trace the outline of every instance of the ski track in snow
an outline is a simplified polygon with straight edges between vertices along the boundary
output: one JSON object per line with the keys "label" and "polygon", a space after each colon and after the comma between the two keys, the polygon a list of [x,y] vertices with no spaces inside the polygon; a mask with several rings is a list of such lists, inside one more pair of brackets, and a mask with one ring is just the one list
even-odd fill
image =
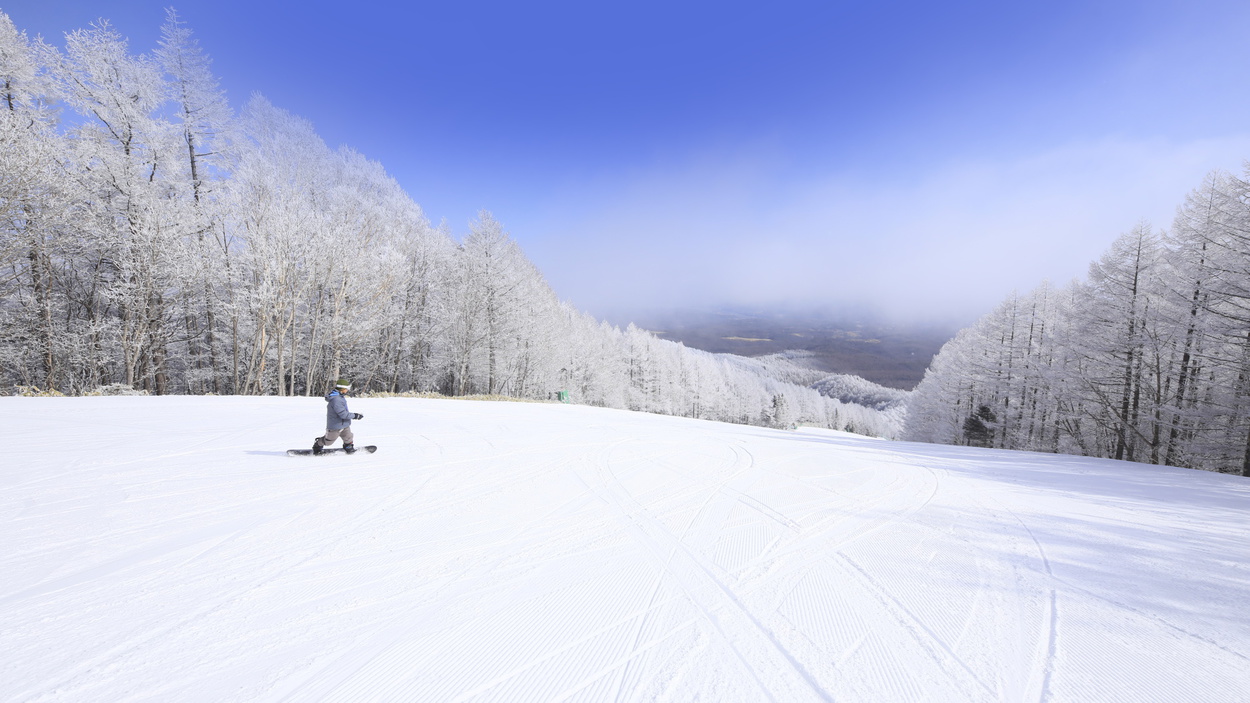
{"label": "ski track in snow", "polygon": [[359,440],[381,447],[373,456],[287,457],[284,449],[308,445],[325,413],[321,398],[0,398],[0,415],[18,423],[28,443],[11,451],[0,471],[0,700],[25,701],[689,701],[1250,701],[1250,540],[1245,539],[1250,482],[1238,477],[1081,458],[888,442],[821,430],[779,431],[576,406],[407,399],[352,399]]}

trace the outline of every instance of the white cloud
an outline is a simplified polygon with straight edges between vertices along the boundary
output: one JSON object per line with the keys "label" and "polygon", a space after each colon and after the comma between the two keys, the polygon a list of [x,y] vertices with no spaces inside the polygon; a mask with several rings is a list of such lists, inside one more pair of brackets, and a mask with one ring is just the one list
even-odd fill
{"label": "white cloud", "polygon": [[724,302],[875,303],[896,314],[970,316],[989,309],[1013,288],[1030,289],[1046,278],[1058,283],[1081,275],[1114,238],[1143,218],[1165,229],[1186,194],[1214,167],[1240,172],[1242,159],[1250,155],[1250,135],[1183,143],[1115,139],[1063,146],[1016,159],[949,163],[925,173],[900,172],[893,178],[857,179],[853,172],[795,181],[785,178],[767,149],[734,159],[712,159],[615,184],[598,184],[564,196],[585,206],[574,218],[528,223],[546,237],[523,242],[561,295],[592,310],[670,304],[677,306]]}

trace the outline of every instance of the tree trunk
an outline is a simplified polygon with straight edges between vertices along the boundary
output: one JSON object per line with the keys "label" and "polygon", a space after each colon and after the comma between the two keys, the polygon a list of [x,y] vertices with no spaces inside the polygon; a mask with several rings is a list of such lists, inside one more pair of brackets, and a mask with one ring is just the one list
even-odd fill
{"label": "tree trunk", "polygon": [[[38,310],[40,342],[44,375],[42,388],[55,389],[58,385],[58,371],[56,363],[51,304],[51,276],[47,266],[47,259],[38,244],[31,249],[29,254],[33,287]],[[36,235],[40,245],[42,242],[42,235]]]}

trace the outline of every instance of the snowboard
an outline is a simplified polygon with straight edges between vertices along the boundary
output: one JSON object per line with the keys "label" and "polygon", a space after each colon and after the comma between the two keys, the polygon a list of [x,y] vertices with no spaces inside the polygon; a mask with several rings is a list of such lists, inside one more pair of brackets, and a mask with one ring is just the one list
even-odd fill
{"label": "snowboard", "polygon": [[[288,456],[297,456],[314,455],[311,449],[290,449],[286,451]],[[325,448],[320,456],[335,454],[344,454],[346,453],[342,447],[334,447],[332,448]],[[374,445],[358,446],[355,453],[374,453],[378,448]]]}

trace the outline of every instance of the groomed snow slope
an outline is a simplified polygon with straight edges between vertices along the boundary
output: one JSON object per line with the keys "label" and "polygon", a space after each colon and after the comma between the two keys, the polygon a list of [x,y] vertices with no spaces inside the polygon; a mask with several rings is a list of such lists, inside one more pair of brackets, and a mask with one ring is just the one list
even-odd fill
{"label": "groomed snow slope", "polygon": [[1100,460],[889,442],[824,431],[785,432],[574,406],[401,399],[351,399],[359,442],[381,445],[377,455],[290,458],[282,450],[309,445],[325,417],[321,398],[0,398],[0,412],[10,430],[0,481],[0,699],[19,701],[236,700],[591,701],[1250,701],[1250,481],[1230,476]]}

